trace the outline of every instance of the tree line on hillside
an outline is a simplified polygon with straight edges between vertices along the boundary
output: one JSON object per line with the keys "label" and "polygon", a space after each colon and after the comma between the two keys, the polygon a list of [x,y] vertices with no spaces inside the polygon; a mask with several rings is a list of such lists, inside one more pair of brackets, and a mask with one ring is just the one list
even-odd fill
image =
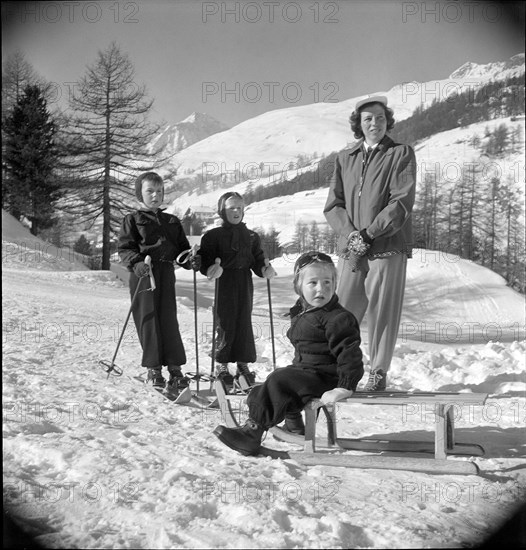
{"label": "tree line on hillside", "polygon": [[390,134],[395,141],[414,145],[419,141],[437,133],[492,119],[524,115],[525,109],[525,96],[524,75],[485,84],[477,89],[470,88],[462,93],[455,93],[442,100],[435,98],[429,107],[420,106],[416,108],[412,115],[406,119],[397,122]]}
{"label": "tree line on hillside", "polygon": [[[277,195],[272,193],[279,192],[280,186],[284,181],[294,181],[287,179],[289,171],[300,170],[325,157],[315,152],[309,155],[301,153],[297,155],[295,159],[282,165],[276,166],[272,163],[252,163],[242,166],[238,163],[230,169],[218,170],[218,166],[214,163],[204,163],[201,167],[201,171],[195,174],[193,169],[184,169],[178,170],[185,176],[178,178],[174,186],[179,194],[200,195],[223,188],[227,189],[242,182],[249,181],[246,196],[254,198],[253,202],[264,199],[256,198],[263,195],[266,199]],[[317,187],[317,179],[311,186],[311,188]],[[274,183],[256,183],[267,180]]]}
{"label": "tree line on hillside", "polygon": [[456,255],[487,267],[503,276],[508,285],[521,292],[526,291],[525,272],[526,261],[525,252],[525,229],[523,221],[524,202],[517,182],[511,174],[504,180],[497,174],[484,174],[482,169],[475,166],[468,166],[462,171],[460,179],[454,186],[447,185],[434,174],[426,174],[420,191],[417,195],[414,210],[415,243],[418,247]]}
{"label": "tree line on hillside", "polygon": [[[505,178],[499,173],[498,166],[490,161],[485,165],[468,164],[460,171],[458,179],[453,185],[436,173],[427,173],[417,194],[413,211],[414,247],[432,250],[470,260],[488,268],[503,276],[509,286],[522,293],[526,291],[526,252],[524,217],[524,197],[520,187],[519,174],[510,174]],[[336,254],[337,234],[326,224],[300,222],[296,224],[294,238],[284,247],[299,253],[311,250],[320,250],[330,254]],[[268,251],[278,255],[283,251],[279,239],[279,233],[274,230],[267,232],[261,230],[262,238]]]}
{"label": "tree line on hillside", "polygon": [[[285,196],[300,192],[326,187],[334,169],[334,164],[337,152],[333,152],[326,156],[324,155],[319,156],[315,153],[309,156],[305,155],[298,155],[294,162],[289,163],[286,167],[275,173],[269,171],[264,162],[260,163],[257,173],[247,174],[253,178],[249,182],[243,196],[246,205],[281,196]],[[188,192],[189,195],[198,195],[224,188],[229,188],[233,185],[244,180],[240,169],[232,171],[228,178],[221,175],[208,176],[204,173],[200,173],[194,178],[179,178],[176,185],[178,193]],[[288,171],[305,168],[315,160],[314,169],[302,171],[290,180],[285,177]],[[272,177],[276,180],[272,183],[256,183],[264,179],[270,180]]]}
{"label": "tree line on hillside", "polygon": [[[472,172],[464,174],[460,185],[446,191],[437,178],[427,175],[422,191],[418,196],[413,212],[414,238],[413,247],[439,251],[446,258],[455,256],[473,261],[494,271],[503,276],[509,286],[522,293],[526,292],[525,269],[525,228],[521,221],[522,207],[517,186],[510,180],[504,186],[497,176],[485,183],[487,198],[483,200],[480,191],[480,174]],[[264,251],[270,259],[286,254],[300,254],[307,251],[316,250],[336,255],[338,235],[325,223],[321,225],[314,221],[308,223],[299,221],[296,225],[294,236],[289,243],[281,244],[279,232],[273,228],[268,230],[255,228],[261,237]]]}
{"label": "tree line on hillside", "polygon": [[322,156],[319,162],[314,170],[305,171],[297,175],[290,180],[281,180],[273,184],[261,185],[257,185],[249,184],[243,195],[246,205],[281,196],[291,195],[299,192],[328,187],[329,180],[332,175],[337,152],[333,152],[327,156]]}

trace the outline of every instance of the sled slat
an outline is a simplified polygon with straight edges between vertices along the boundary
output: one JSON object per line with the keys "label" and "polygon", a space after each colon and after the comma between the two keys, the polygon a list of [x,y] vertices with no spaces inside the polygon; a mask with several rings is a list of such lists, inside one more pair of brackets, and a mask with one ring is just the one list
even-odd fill
{"label": "sled slat", "polygon": [[338,404],[353,403],[358,403],[375,405],[382,404],[390,405],[397,404],[401,405],[405,404],[408,405],[418,403],[450,404],[459,406],[466,405],[483,405],[487,398],[487,394],[473,393],[443,392],[363,392],[357,391],[350,398],[338,402]]}
{"label": "sled slat", "polygon": [[479,468],[474,462],[453,460],[444,460],[424,458],[375,456],[371,455],[363,456],[356,456],[339,453],[328,454],[320,452],[315,453],[295,452],[288,452],[289,458],[297,461],[302,464],[310,466],[322,465],[324,466],[347,467],[367,469],[407,470],[417,472],[427,472],[437,474],[452,474],[475,475],[479,473]]}
{"label": "sled slat", "polygon": [[[375,452],[401,452],[424,453],[434,453],[435,446],[434,441],[410,440],[398,440],[374,438],[337,438],[337,444],[341,449],[366,451]],[[447,455],[484,456],[484,450],[482,446],[477,444],[459,442],[447,450]],[[273,427],[270,431],[278,440],[293,444],[300,446],[304,446],[305,440],[303,436],[290,433],[278,427]],[[323,448],[333,448],[327,440],[327,438],[316,438],[316,446]]]}

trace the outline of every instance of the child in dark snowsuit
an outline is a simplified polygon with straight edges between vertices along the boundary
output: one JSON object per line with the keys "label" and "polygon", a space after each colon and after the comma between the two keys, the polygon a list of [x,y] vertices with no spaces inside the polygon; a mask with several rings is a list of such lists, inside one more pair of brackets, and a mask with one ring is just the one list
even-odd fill
{"label": "child in dark snowsuit", "polygon": [[259,235],[246,227],[242,221],[244,213],[244,205],[242,196],[234,192],[228,192],[221,196],[218,202],[218,212],[223,221],[222,226],[210,230],[203,235],[198,253],[201,257],[201,272],[211,279],[218,279],[217,303],[216,307],[218,326],[216,356],[216,376],[222,380],[227,387],[233,385],[233,378],[228,369],[228,363],[238,363],[236,376],[243,375],[250,386],[255,382],[254,376],[248,369],[247,363],[256,362],[256,352],[252,324],[253,289],[252,270],[258,277],[272,278],[276,273],[264,256]]}
{"label": "child in dark snowsuit", "polygon": [[[147,291],[149,283],[142,281],[151,271],[145,261],[146,255],[151,257],[151,266],[156,286],[155,291],[141,292],[141,288],[136,297],[132,312],[139,339],[143,350],[142,365],[148,369],[148,381],[157,387],[164,387],[166,382],[162,374],[162,365],[167,366],[170,375],[169,384],[184,388],[188,383],[181,370],[181,365],[186,364],[186,356],[179,330],[176,307],[174,262],[180,253],[189,250],[190,246],[179,219],[175,216],[163,212],[160,208],[164,198],[164,186],[162,178],[156,172],[147,172],[138,177],[135,188],[137,200],[141,203],[141,208],[125,216],[122,222],[118,242],[118,250],[121,261],[130,271],[129,286],[132,297],[138,284]],[[187,269],[200,267],[191,258],[181,265]]]}
{"label": "child in dark snowsuit", "polygon": [[335,293],[337,273],[331,258],[323,253],[306,253],[297,260],[294,271],[294,289],[300,297],[290,312],[291,322],[287,335],[296,350],[292,365],[273,371],[262,385],[252,388],[247,399],[249,418],[243,427],[237,428],[217,427],[213,432],[224,444],[245,455],[257,454],[264,431],[284,421],[286,430],[304,435],[304,427],[301,411],[311,398],[320,398],[326,404],[333,403],[351,396],[364,373],[358,323],[354,315],[341,306]]}

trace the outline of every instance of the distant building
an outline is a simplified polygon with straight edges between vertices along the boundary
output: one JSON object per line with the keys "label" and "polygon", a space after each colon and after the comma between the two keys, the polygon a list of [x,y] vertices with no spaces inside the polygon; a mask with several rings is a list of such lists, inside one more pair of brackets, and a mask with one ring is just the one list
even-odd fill
{"label": "distant building", "polygon": [[217,217],[217,213],[215,209],[207,206],[202,205],[200,206],[192,206],[188,208],[183,217],[189,217],[193,215],[198,219],[202,221],[207,225],[213,222],[215,217]]}
{"label": "distant building", "polygon": [[201,235],[204,229],[208,226],[213,225],[215,220],[219,218],[215,209],[211,207],[201,205],[196,207],[194,206],[188,208],[183,217],[182,224],[187,236]]}

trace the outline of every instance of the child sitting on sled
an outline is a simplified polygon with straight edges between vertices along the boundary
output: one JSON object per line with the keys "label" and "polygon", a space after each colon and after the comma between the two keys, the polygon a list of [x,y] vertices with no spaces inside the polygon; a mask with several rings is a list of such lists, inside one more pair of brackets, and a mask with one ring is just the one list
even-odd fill
{"label": "child sitting on sled", "polygon": [[[141,281],[150,273],[150,267],[145,263],[146,255],[151,257],[151,267],[156,287],[153,292],[138,292],[132,309],[134,321],[143,352],[141,365],[148,369],[147,379],[156,387],[164,387],[166,382],[162,374],[162,367],[166,366],[170,375],[169,386],[179,389],[187,386],[188,382],[181,370],[181,365],[186,364],[186,356],[179,330],[176,305],[174,263],[179,254],[191,248],[180,221],[176,216],[164,212],[160,209],[164,199],[164,181],[156,172],[147,172],[137,177],[134,194],[142,207],[125,216],[121,225],[118,242],[118,251],[121,261],[130,271],[129,286],[132,297],[138,285],[142,285],[148,291],[148,285]],[[199,269],[199,259],[190,257],[181,267]]]}
{"label": "child sitting on sled", "polygon": [[210,279],[218,279],[216,311],[217,317],[217,344],[215,358],[217,362],[216,375],[228,388],[232,386],[234,381],[228,367],[228,363],[237,363],[236,377],[243,376],[249,385],[253,385],[255,381],[253,373],[248,370],[248,363],[256,361],[256,351],[252,325],[253,289],[252,271],[258,276],[270,279],[277,274],[265,258],[259,235],[246,227],[242,221],[244,216],[244,203],[242,195],[235,192],[227,192],[220,197],[218,203],[218,213],[222,219],[222,226],[210,230],[203,235],[198,253],[201,257],[201,272]]}
{"label": "child sitting on sled", "polygon": [[351,397],[364,373],[358,323],[354,315],[340,305],[335,293],[337,272],[330,256],[322,253],[311,252],[301,255],[294,266],[294,289],[300,297],[290,311],[291,323],[287,335],[296,350],[292,365],[273,371],[262,385],[252,388],[247,398],[249,418],[242,428],[217,427],[213,432],[224,444],[245,455],[257,454],[264,432],[285,420],[285,429],[295,433],[305,434],[301,411],[312,398],[319,398],[327,404]]}

